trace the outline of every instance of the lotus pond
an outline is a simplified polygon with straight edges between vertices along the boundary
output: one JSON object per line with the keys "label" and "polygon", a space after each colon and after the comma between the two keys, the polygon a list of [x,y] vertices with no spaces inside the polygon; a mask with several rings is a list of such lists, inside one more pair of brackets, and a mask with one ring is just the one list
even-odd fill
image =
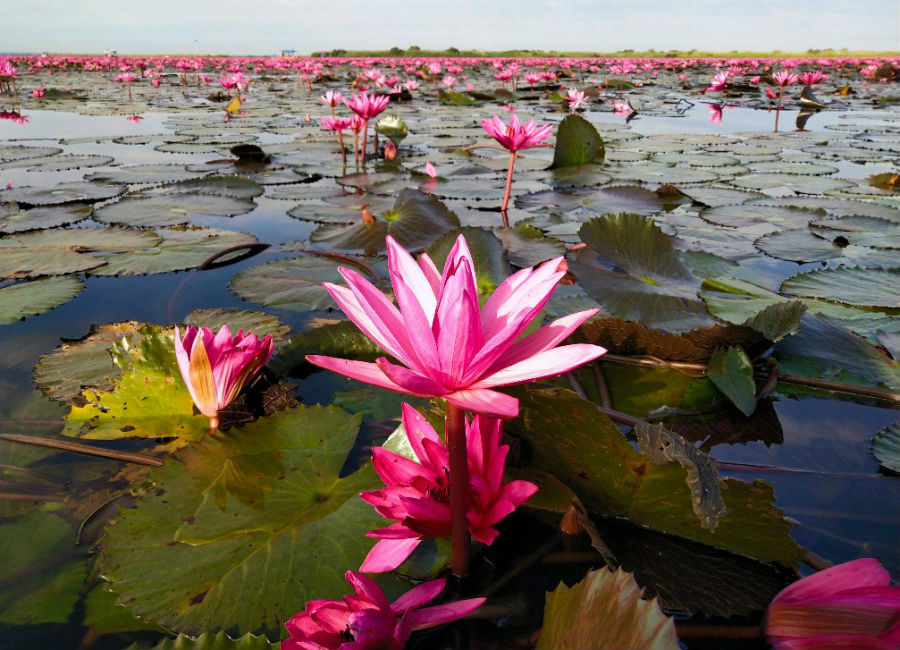
{"label": "lotus pond", "polygon": [[[337,268],[348,267],[392,297],[386,235],[415,255],[426,251],[440,271],[460,233],[469,244],[481,303],[514,272],[565,255],[565,275],[535,322],[597,309],[565,342],[604,346],[606,355],[559,376],[499,389],[518,399],[518,416],[505,420],[506,481],[531,481],[538,491],[499,523],[493,544],[474,544],[467,578],[449,581],[444,600],[487,597],[467,619],[412,634],[408,648],[607,647],[768,648],[761,621],[772,598],[801,575],[862,557],[875,558],[898,581],[900,524],[900,196],[897,188],[900,124],[896,60],[556,60],[136,59],[35,57],[8,60],[18,69],[0,103],[0,327],[0,648],[270,648],[288,636],[283,625],[311,600],[347,596],[346,571],[358,569],[374,543],[365,533],[391,524],[357,495],[384,487],[369,459],[378,445],[415,459],[399,425],[402,402],[410,403],[441,433],[447,402],[392,392],[322,370],[305,359],[318,354],[370,363],[385,354],[343,314],[321,283],[345,283]],[[220,411],[217,433],[193,405],[175,358],[175,324],[271,335],[275,354],[239,397]],[[450,573],[451,542],[432,535],[395,571],[372,575],[391,601],[415,585]],[[323,131],[321,118],[351,116],[342,102],[332,109],[319,98],[331,90],[349,98],[366,89],[391,98],[385,110],[369,122],[365,162],[353,153],[353,132]],[[509,206],[501,215],[510,157],[480,124],[496,115],[553,126],[545,145],[515,152]],[[825,71],[814,87],[778,86],[771,75],[786,65],[795,72]],[[727,70],[724,88],[711,80]]]}

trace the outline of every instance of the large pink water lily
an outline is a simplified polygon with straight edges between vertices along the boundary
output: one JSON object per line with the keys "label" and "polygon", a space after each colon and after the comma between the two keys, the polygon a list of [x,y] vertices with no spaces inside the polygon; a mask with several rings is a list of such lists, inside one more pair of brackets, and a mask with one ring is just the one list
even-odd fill
{"label": "large pink water lily", "polygon": [[273,352],[273,338],[269,334],[260,341],[255,334],[245,333],[241,330],[232,337],[227,325],[223,325],[215,335],[209,328],[187,327],[182,338],[177,326],[175,330],[175,353],[181,375],[198,410],[210,419],[212,434],[218,426],[218,411],[234,400],[243,388],[269,360]]}
{"label": "large pink water lily", "polygon": [[[451,512],[449,500],[449,453],[444,443],[431,426],[414,408],[404,403],[402,407],[402,420],[404,432],[418,461],[414,461],[380,447],[373,448],[373,464],[386,488],[362,493],[361,497],[386,518],[396,520],[397,524],[368,533],[369,537],[379,539],[359,569],[365,572],[382,572],[392,570],[401,564],[424,539],[451,536]],[[469,492],[469,501],[466,514],[469,533],[478,541],[490,545],[499,534],[494,525],[511,513],[538,490],[537,486],[527,481],[518,480],[502,484],[508,446],[502,444],[502,420],[476,415],[466,427]]]}
{"label": "large pink water lily", "polygon": [[774,598],[766,613],[766,634],[776,650],[891,650],[900,647],[900,587],[890,585],[889,573],[874,559],[864,558],[838,565],[813,574],[790,585]]}
{"label": "large pink water lily", "polygon": [[478,608],[486,600],[480,597],[428,607],[421,607],[436,598],[444,589],[445,580],[441,579],[426,582],[413,588],[391,604],[372,578],[349,570],[344,576],[357,593],[340,600],[319,599],[307,602],[305,609],[288,620],[285,626],[291,637],[281,642],[281,650],[398,650],[404,648],[413,631],[421,630],[462,618]]}
{"label": "large pink water lily", "polygon": [[430,397],[442,397],[457,407],[486,415],[508,418],[518,415],[518,400],[491,389],[495,387],[521,383],[566,372],[607,352],[603,347],[584,343],[555,347],[598,310],[593,309],[566,316],[518,340],[533,319],[538,315],[567,269],[564,257],[555,258],[536,268],[522,269],[505,279],[480,310],[473,260],[463,236],[458,237],[441,274],[426,253],[417,262],[391,236],[387,237],[389,272],[399,308],[358,273],[345,268],[338,269],[348,285],[323,284],[347,316],[372,340],[402,365],[395,364],[383,357],[372,363],[315,355],[306,356],[310,362],[343,375],[402,393]]}

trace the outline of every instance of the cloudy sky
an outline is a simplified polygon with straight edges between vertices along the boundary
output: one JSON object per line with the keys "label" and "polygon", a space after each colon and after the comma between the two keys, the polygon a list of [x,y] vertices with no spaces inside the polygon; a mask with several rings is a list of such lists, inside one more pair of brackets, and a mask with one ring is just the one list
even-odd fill
{"label": "cloudy sky", "polygon": [[0,51],[92,53],[114,48],[121,53],[272,54],[289,47],[301,54],[330,49],[383,49],[416,45],[426,49],[536,49],[570,51],[612,51],[623,49],[773,50],[798,51],[819,48],[896,51],[900,45],[900,2],[896,0],[715,0],[387,0],[339,0],[331,2],[304,0],[152,0],[4,0],[3,20],[0,26]]}

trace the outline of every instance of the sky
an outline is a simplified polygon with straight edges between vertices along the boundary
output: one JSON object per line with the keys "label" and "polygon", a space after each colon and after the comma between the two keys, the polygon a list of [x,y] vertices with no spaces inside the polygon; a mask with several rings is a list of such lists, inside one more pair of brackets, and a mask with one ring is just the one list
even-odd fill
{"label": "sky", "polygon": [[740,51],[835,49],[897,51],[900,47],[900,2],[893,0],[611,0],[339,0],[330,2],[299,0],[4,0],[3,20],[0,24],[0,52],[100,53],[111,48],[122,54],[277,54],[283,49],[295,49],[299,55],[338,48],[367,50],[416,45],[424,49],[467,49],[490,50],[521,49],[603,52],[629,49]]}

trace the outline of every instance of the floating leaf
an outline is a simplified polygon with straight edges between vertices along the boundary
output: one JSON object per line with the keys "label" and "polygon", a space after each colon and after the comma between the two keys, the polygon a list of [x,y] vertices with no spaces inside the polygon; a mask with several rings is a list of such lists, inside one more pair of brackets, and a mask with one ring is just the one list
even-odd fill
{"label": "floating leaf", "polygon": [[586,574],[585,579],[570,588],[563,583],[547,594],[541,635],[536,646],[537,650],[562,650],[574,648],[602,650],[612,648],[624,650],[676,650],[680,648],[673,620],[663,613],[656,599],[643,600],[643,591],[635,581],[633,575],[620,569],[615,572],[603,568]]}
{"label": "floating leaf", "polygon": [[376,217],[376,223],[361,222],[347,227],[327,225],[321,226],[311,234],[310,240],[336,250],[361,251],[369,256],[386,251],[385,235],[392,235],[406,250],[415,251],[425,248],[446,231],[459,226],[459,222],[455,214],[436,198],[413,189],[405,189],[399,193],[393,208]]}
{"label": "floating leaf", "polygon": [[22,207],[54,205],[77,202],[85,202],[92,203],[113,198],[122,194],[128,189],[125,185],[84,182],[60,183],[51,188],[32,187],[28,186],[4,191],[2,195],[3,200],[17,203]]}
{"label": "floating leaf", "polygon": [[527,224],[519,223],[512,227],[503,229],[497,229],[493,232],[501,241],[509,256],[510,262],[515,266],[523,268],[536,266],[542,262],[565,254],[565,245],[555,238],[545,237],[541,231]]}
{"label": "floating leaf", "polygon": [[889,358],[865,340],[823,316],[808,314],[802,318],[800,332],[781,341],[775,346],[775,355],[782,367],[782,372],[807,377],[826,379],[853,384],[900,390],[900,363]]}
{"label": "floating leaf", "polygon": [[168,631],[160,626],[138,618],[128,608],[118,604],[116,595],[106,590],[105,583],[100,582],[90,590],[84,600],[85,611],[83,625],[98,634],[117,634],[125,632],[154,631],[164,633]]}
{"label": "floating leaf", "polygon": [[[189,635],[226,630],[233,634],[264,633],[275,641],[283,635],[283,622],[299,611],[310,598],[338,598],[346,593],[345,569],[359,565],[372,544],[364,534],[384,520],[356,495],[380,484],[370,466],[340,479],[341,469],[355,439],[360,419],[333,407],[298,407],[261,419],[238,430],[216,434],[177,452],[177,459],[150,473],[148,479],[156,488],[146,492],[135,510],[121,512],[103,542],[102,570],[113,592],[137,615]],[[172,566],[190,567],[190,571],[171,571]],[[249,600],[240,595],[253,593]]]}
{"label": "floating leaf", "polygon": [[337,271],[338,267],[346,264],[323,257],[310,255],[303,255],[296,258],[286,258],[273,261],[244,270],[234,276],[229,285],[230,290],[242,299],[269,307],[301,311],[312,309],[331,309],[336,306],[333,300],[322,286],[322,282],[342,282],[342,278]]}
{"label": "floating leaf", "polygon": [[89,388],[83,391],[84,406],[73,406],[66,419],[63,435],[93,439],[116,439],[126,437],[200,439],[209,432],[208,419],[203,415],[194,415],[193,402],[183,381],[175,359],[174,330],[147,324],[138,329],[140,340],[134,347],[124,347],[122,377],[110,392]]}
{"label": "floating leaf", "polygon": [[373,361],[386,353],[375,344],[350,321],[339,322],[326,324],[298,334],[289,341],[272,359],[272,367],[283,374],[293,374],[293,370],[299,366],[306,363],[305,358],[307,354],[334,356],[358,360]]}
{"label": "floating leaf", "polygon": [[806,305],[798,300],[791,300],[752,284],[735,278],[722,277],[704,282],[701,295],[711,313],[721,319],[734,324],[749,327],[761,333],[769,341],[776,342],[798,330],[800,326],[800,320],[807,309]]}
{"label": "floating leaf", "polygon": [[[674,248],[671,241],[652,220],[635,214],[617,214],[593,219],[585,223],[579,232],[581,239],[590,247],[580,251],[571,269],[587,293],[613,314],[625,320],[637,320],[646,326],[673,332],[683,332],[700,327],[712,326],[715,322],[697,296],[700,281],[690,270]],[[601,260],[606,260],[618,270],[603,267]]]}
{"label": "floating leaf", "polygon": [[845,304],[868,307],[900,308],[900,295],[896,289],[900,284],[900,269],[881,269],[841,268],[817,270],[792,276],[783,282],[781,288],[782,292],[804,297],[813,297]]}
{"label": "floating leaf", "polygon": [[772,486],[761,481],[746,483],[728,478],[720,481],[720,489],[728,510],[719,520],[719,524],[714,532],[701,527],[693,511],[684,468],[675,465],[655,466],[643,455],[632,448],[613,423],[592,404],[564,389],[546,389],[538,391],[515,391],[520,400],[520,419],[511,421],[506,428],[528,445],[530,467],[553,474],[574,491],[590,512],[599,515],[625,517],[637,524],[750,556],[765,562],[774,562],[793,567],[803,552],[790,537],[790,525],[773,505],[774,495]]}
{"label": "floating leaf", "polygon": [[199,173],[186,170],[183,165],[163,164],[137,164],[133,165],[125,165],[113,168],[107,171],[95,172],[85,177],[85,180],[98,182],[131,184],[154,183],[169,183],[197,177]]}
{"label": "floating leaf", "polygon": [[775,173],[758,173],[739,176],[731,182],[738,187],[756,190],[767,190],[777,188],[785,188],[800,194],[821,194],[833,190],[854,187],[854,183],[839,178],[815,176],[803,176],[791,174]]}
{"label": "floating leaf", "polygon": [[113,223],[141,227],[170,226],[188,223],[193,215],[232,216],[249,212],[255,208],[255,204],[252,200],[231,197],[226,195],[177,193],[172,195],[142,196],[127,196],[116,202],[97,209],[94,214],[94,219],[103,223]]}
{"label": "floating leaf", "polygon": [[91,271],[93,275],[111,276],[116,275],[138,275],[169,272],[198,267],[215,255],[232,248],[238,247],[242,250],[258,242],[252,234],[201,227],[176,227],[157,231],[162,237],[162,241],[156,246],[140,251],[112,255],[106,258],[107,264]]}
{"label": "floating leaf", "polygon": [[92,212],[92,205],[73,203],[58,206],[40,207],[3,214],[0,214],[0,234],[7,234],[66,225],[80,221],[90,216]]}
{"label": "floating leaf", "polygon": [[602,138],[592,124],[578,115],[569,115],[558,125],[552,168],[559,168],[596,163],[603,163],[605,150]]}
{"label": "floating leaf", "polygon": [[746,416],[750,416],[756,408],[756,387],[753,375],[753,366],[745,351],[739,347],[728,347],[727,351],[723,346],[713,353],[708,365],[707,376]]}
{"label": "floating leaf", "polygon": [[246,177],[237,175],[217,175],[190,179],[168,184],[158,187],[142,190],[138,195],[143,196],[185,194],[204,194],[221,195],[239,199],[252,199],[263,194],[265,190],[261,185]]}
{"label": "floating leaf", "polygon": [[[130,646],[127,650],[275,650],[281,645],[277,643],[270,643],[265,636],[248,634],[234,640],[224,632],[213,634],[206,632],[195,637],[179,634],[173,639],[164,639],[155,645],[149,648],[142,644]],[[240,101],[236,97],[233,102]]]}
{"label": "floating leaf", "polygon": [[0,288],[0,325],[14,322],[47,311],[72,299],[81,292],[85,285],[83,281],[74,277],[54,277],[19,283]]}
{"label": "floating leaf", "polygon": [[28,515],[13,523],[4,524],[0,530],[0,622],[16,625],[51,623],[65,623],[71,615],[86,576],[84,560],[74,544],[72,527],[54,514],[36,512]]}
{"label": "floating leaf", "polygon": [[566,212],[580,208],[587,210],[591,217],[595,214],[611,214],[622,212],[645,214],[661,211],[664,205],[657,193],[642,187],[624,185],[600,188],[580,188],[556,190],[548,190],[517,196],[515,200],[516,208],[532,211]]}
{"label": "floating leaf", "polygon": [[900,473],[900,427],[896,424],[892,424],[878,432],[873,440],[872,447],[873,454],[882,466],[896,473]]}

